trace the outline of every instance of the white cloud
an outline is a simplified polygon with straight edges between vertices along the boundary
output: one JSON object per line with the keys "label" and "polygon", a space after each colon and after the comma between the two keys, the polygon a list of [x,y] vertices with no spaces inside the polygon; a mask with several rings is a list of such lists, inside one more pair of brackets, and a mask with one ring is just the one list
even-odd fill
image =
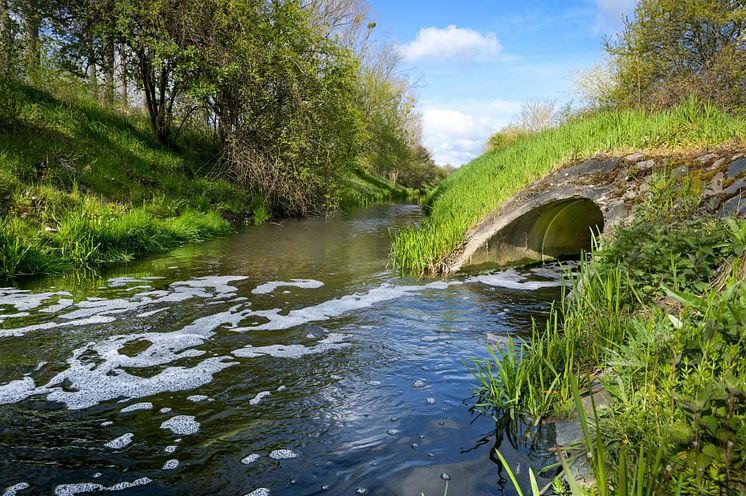
{"label": "white cloud", "polygon": [[502,47],[494,32],[483,34],[470,28],[459,28],[454,25],[450,25],[445,28],[428,27],[420,29],[415,39],[399,48],[406,61],[411,63],[426,60],[447,61],[451,60],[485,62],[498,60],[502,51]]}
{"label": "white cloud", "polygon": [[592,0],[599,10],[595,29],[599,32],[616,32],[622,29],[624,16],[632,15],[638,0]]}
{"label": "white cloud", "polygon": [[491,133],[506,125],[520,107],[520,102],[514,102],[502,100],[479,101],[475,100],[469,100],[446,105],[430,106],[423,103],[423,141],[426,147],[432,152],[434,160],[441,165],[449,164],[459,166],[469,161],[482,153],[483,145]]}

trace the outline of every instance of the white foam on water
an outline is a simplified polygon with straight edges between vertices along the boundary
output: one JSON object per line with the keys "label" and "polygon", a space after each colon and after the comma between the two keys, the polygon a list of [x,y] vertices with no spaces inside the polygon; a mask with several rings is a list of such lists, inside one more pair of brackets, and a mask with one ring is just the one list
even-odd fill
{"label": "white foam on water", "polygon": [[141,313],[137,315],[135,316],[139,318],[144,318],[152,316],[157,314],[168,309],[166,307],[142,313]]}
{"label": "white foam on water", "polygon": [[271,281],[258,286],[251,291],[252,294],[268,294],[280,287],[295,287],[305,289],[316,289],[321,287],[325,284],[320,281],[312,279],[292,279],[289,281]]}
{"label": "white foam on water", "polygon": [[12,306],[18,311],[25,311],[35,309],[43,305],[48,300],[56,296],[71,296],[70,292],[51,292],[33,293],[29,290],[5,289],[0,289],[0,305],[7,305]]}
{"label": "white foam on water", "polygon": [[[191,366],[166,366],[178,360],[199,357],[207,353],[197,348],[213,337],[219,327],[225,326],[235,331],[258,330],[280,330],[315,321],[322,321],[379,303],[429,289],[441,289],[457,282],[435,282],[420,286],[397,286],[385,284],[362,294],[348,295],[281,315],[279,309],[255,311],[246,308],[249,303],[235,305],[224,311],[198,318],[178,331],[160,333],[151,332],[113,336],[98,342],[88,343],[75,350],[67,361],[68,367],[43,385],[36,386],[29,377],[0,386],[0,404],[17,402],[34,395],[46,395],[48,400],[64,403],[69,409],[82,409],[115,399],[129,400],[151,396],[167,391],[176,392],[195,389],[211,382],[214,374],[238,363],[228,356],[210,357]],[[0,337],[13,333],[21,335],[32,330],[52,328],[65,325],[79,326],[113,322],[116,315],[133,311],[149,305],[181,302],[193,298],[213,299],[232,295],[238,290],[229,283],[247,278],[242,276],[210,276],[172,283],[167,290],[157,290],[134,294],[130,299],[88,300],[77,303],[72,310],[58,317],[68,322],[50,322],[13,330],[0,330]],[[351,345],[343,340],[350,336],[331,334],[313,346],[293,345],[274,345],[262,347],[246,347],[233,352],[233,356],[250,358],[265,355],[280,358],[297,358]],[[30,300],[41,302],[50,297],[68,293],[47,293],[42,297],[17,290],[8,290],[1,294],[21,306],[34,307]],[[147,341],[151,343],[148,348],[134,356],[125,355],[121,349],[132,342]],[[249,328],[238,328],[241,322],[250,316],[265,317],[269,322]],[[309,280],[296,280],[305,285],[318,286],[321,282]],[[135,374],[131,369],[149,369],[146,377]],[[159,366],[164,367],[153,375],[150,369]],[[120,278],[114,284],[124,283]]]}
{"label": "white foam on water", "polygon": [[241,463],[245,465],[249,465],[253,463],[260,458],[260,454],[249,454],[248,456],[244,457],[241,461]]}
{"label": "white foam on water", "polygon": [[256,405],[262,401],[262,399],[263,399],[271,394],[269,391],[262,391],[258,393],[250,400],[249,401],[250,405]]}
{"label": "white foam on water", "polygon": [[284,385],[281,385],[275,390],[279,392],[286,390],[288,388]]}
{"label": "white foam on water", "polygon": [[103,427],[107,427],[113,425],[113,421],[105,421],[100,424]]}
{"label": "white foam on water", "polygon": [[152,289],[152,286],[148,285],[136,285],[138,286],[133,286],[126,289],[127,292],[143,289]]}
{"label": "white foam on water", "polygon": [[172,470],[176,469],[179,465],[179,460],[175,459],[170,459],[163,464],[162,470]]}
{"label": "white foam on water", "polygon": [[65,484],[59,485],[55,488],[55,496],[72,496],[78,494],[96,492],[114,492],[149,484],[153,481],[145,476],[132,482],[121,482],[108,487],[95,483],[88,482],[82,483]]}
{"label": "white foam on water", "polygon": [[191,435],[197,433],[200,428],[200,423],[196,421],[194,416],[180,415],[171,418],[163,422],[160,427],[162,429],[167,429],[178,435]]}
{"label": "white foam on water", "polygon": [[5,337],[19,337],[24,335],[27,333],[39,330],[44,330],[54,328],[58,326],[58,324],[53,322],[45,322],[47,323],[36,324],[18,328],[12,329],[0,329],[0,338]]}
{"label": "white foam on water", "polygon": [[347,335],[332,333],[312,347],[308,347],[303,345],[271,345],[260,347],[255,347],[249,346],[233,351],[233,355],[243,358],[253,358],[263,356],[270,356],[276,358],[286,358],[297,359],[307,355],[324,353],[331,350],[340,349],[351,345],[352,343],[342,342],[352,336]]}
{"label": "white foam on water", "polygon": [[298,455],[291,450],[287,449],[282,449],[278,450],[275,450],[270,453],[269,457],[276,460],[291,459],[297,458]]}
{"label": "white foam on water", "polygon": [[6,404],[15,403],[31,396],[36,387],[34,380],[30,377],[24,377],[23,379],[12,381],[8,384],[0,385],[0,404]]}
{"label": "white foam on water", "polygon": [[189,401],[194,402],[200,402],[209,399],[209,397],[205,395],[192,395],[185,398]]}
{"label": "white foam on water", "polygon": [[267,488],[258,488],[243,496],[269,496],[271,491]]}
{"label": "white foam on water", "polygon": [[143,477],[130,482],[125,481],[113,485],[107,488],[104,488],[104,491],[118,491],[134,487],[146,485],[151,483],[153,481],[147,477]]}
{"label": "white foam on water", "polygon": [[56,313],[65,309],[73,305],[75,300],[71,299],[63,298],[58,300],[56,304],[47,307],[40,310],[40,312],[47,313]]}
{"label": "white foam on water", "polygon": [[557,287],[562,285],[561,280],[541,281],[530,281],[524,276],[513,269],[509,269],[498,273],[475,276],[470,277],[465,281],[468,283],[479,283],[494,287],[500,287],[508,289],[521,290],[536,290],[549,287]]}
{"label": "white foam on water", "polygon": [[171,285],[172,287],[185,286],[191,288],[212,288],[217,293],[222,295],[235,293],[237,289],[229,284],[231,282],[244,280],[248,278],[244,276],[205,276],[186,281],[176,282]]}
{"label": "white foam on water", "polygon": [[3,496],[16,496],[17,492],[22,491],[29,488],[31,486],[26,482],[21,482],[9,487],[4,491]]}
{"label": "white foam on water", "polygon": [[142,279],[138,278],[126,277],[117,277],[108,279],[109,287],[113,288],[124,287],[130,284],[144,283],[148,281],[142,277]]}
{"label": "white foam on water", "polygon": [[104,491],[105,487],[100,484],[87,482],[85,483],[78,483],[58,485],[55,489],[55,496],[72,496],[77,494]]}
{"label": "white foam on water", "polygon": [[175,445],[168,445],[164,450],[165,453],[171,454],[175,452],[177,448],[177,446]]}
{"label": "white foam on water", "polygon": [[127,413],[140,410],[149,410],[153,409],[153,404],[150,402],[142,402],[140,403],[136,403],[126,407],[120,410],[120,413]]}
{"label": "white foam on water", "polygon": [[132,433],[126,433],[121,436],[110,441],[103,446],[112,449],[121,449],[127,446],[132,443],[132,441],[134,434]]}
{"label": "white foam on water", "polygon": [[172,410],[172,408],[168,407],[164,407],[159,410],[159,412],[163,414],[167,414],[171,412]]}
{"label": "white foam on water", "polygon": [[252,327],[232,329],[236,331],[259,330],[280,330],[287,329],[312,322],[323,321],[340,316],[349,312],[366,308],[378,303],[397,299],[415,293],[430,289],[444,289],[452,285],[458,285],[463,283],[456,281],[437,281],[421,286],[397,286],[389,284],[384,284],[365,293],[347,295],[315,305],[290,311],[285,315],[280,315],[281,309],[276,309],[254,312],[250,315],[264,317],[270,321],[266,323]]}
{"label": "white foam on water", "polygon": [[27,312],[18,312],[14,314],[8,314],[0,315],[0,322],[1,322],[8,319],[17,318],[27,317],[31,314]]}

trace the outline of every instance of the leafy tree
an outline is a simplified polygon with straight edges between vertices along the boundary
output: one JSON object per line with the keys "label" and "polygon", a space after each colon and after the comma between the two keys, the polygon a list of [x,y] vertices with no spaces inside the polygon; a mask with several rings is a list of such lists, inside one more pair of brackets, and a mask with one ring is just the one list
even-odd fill
{"label": "leafy tree", "polygon": [[624,32],[615,40],[607,40],[606,46],[615,67],[617,84],[613,91],[612,100],[618,103],[640,106],[670,106],[691,95],[732,107],[743,107],[746,103],[746,12],[746,2],[742,0],[641,0],[637,5],[633,19],[626,19]]}

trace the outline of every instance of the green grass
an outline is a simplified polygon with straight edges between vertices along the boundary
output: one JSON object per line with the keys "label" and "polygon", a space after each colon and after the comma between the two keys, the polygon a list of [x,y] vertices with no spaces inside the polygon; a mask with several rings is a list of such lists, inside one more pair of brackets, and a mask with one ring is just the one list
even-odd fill
{"label": "green grass", "polygon": [[[218,153],[208,133],[186,126],[173,147],[160,146],[153,141],[147,116],[136,110],[118,111],[106,107],[91,97],[84,86],[50,73],[46,90],[24,85],[0,84],[0,278],[59,272],[79,268],[94,269],[104,264],[125,262],[141,256],[164,251],[185,243],[203,241],[232,231],[231,224],[224,218],[251,219],[258,224],[271,220],[272,214],[263,199],[211,174]],[[414,192],[368,174],[360,173],[350,178],[346,191],[342,191],[343,207],[348,208],[406,197]]]}
{"label": "green grass", "polygon": [[137,257],[166,250],[185,243],[205,240],[230,232],[232,227],[221,215],[248,216],[258,205],[248,194],[224,180],[209,178],[210,164],[214,157],[214,148],[204,134],[192,129],[185,132],[173,148],[158,146],[152,139],[147,118],[138,111],[119,112],[105,107],[89,97],[85,89],[57,78],[51,78],[55,87],[46,90],[24,85],[4,85],[0,93],[13,111],[0,125],[0,278],[57,272],[78,268],[95,268],[103,264],[128,261]]}
{"label": "green grass", "polygon": [[[700,218],[690,183],[662,178],[652,187],[669,192],[656,202],[640,206],[633,224],[604,238],[590,260],[582,264],[580,274],[571,282],[572,294],[555,305],[545,326],[534,325],[532,339],[494,350],[490,361],[475,361],[472,371],[479,380],[478,390],[484,405],[496,410],[497,415],[530,416],[534,422],[542,418],[580,415],[585,441],[580,449],[565,448],[564,456],[573,457],[591,453],[591,464],[598,487],[591,492],[571,490],[571,494],[649,494],[691,494],[743,494],[746,489],[746,351],[746,220]],[[610,403],[585,415],[579,397],[604,389]]]}
{"label": "green grass", "polygon": [[400,201],[416,201],[420,196],[420,191],[413,189],[404,187],[400,185],[393,186],[388,180],[361,171],[348,179],[347,189],[343,192],[341,202],[341,207],[344,211],[359,207],[363,207],[371,204],[397,200]]}
{"label": "green grass", "polygon": [[559,127],[523,137],[503,148],[486,153],[459,169],[442,182],[425,200],[430,216],[419,226],[402,230],[397,235],[392,246],[392,258],[398,268],[406,273],[421,274],[427,271],[438,272],[444,257],[459,247],[468,229],[520,190],[566,162],[602,153],[625,152],[642,149],[678,149],[708,147],[734,140],[743,140],[746,135],[746,120],[731,117],[706,104],[702,105],[695,101],[689,101],[669,111],[657,113],[645,113],[634,111],[606,112],[571,121]]}

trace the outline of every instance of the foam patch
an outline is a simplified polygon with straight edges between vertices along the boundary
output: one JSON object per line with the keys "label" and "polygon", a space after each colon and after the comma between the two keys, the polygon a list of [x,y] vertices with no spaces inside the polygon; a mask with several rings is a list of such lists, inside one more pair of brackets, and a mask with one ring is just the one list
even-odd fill
{"label": "foam patch", "polygon": [[325,284],[321,281],[310,279],[291,279],[291,281],[271,281],[258,286],[251,291],[252,294],[268,294],[280,287],[294,287],[306,289],[316,289],[321,287]]}
{"label": "foam patch", "polygon": [[256,405],[262,401],[262,399],[263,399],[271,394],[269,391],[263,391],[258,393],[248,402],[252,405]]}
{"label": "foam patch", "polygon": [[16,496],[16,494],[20,491],[22,491],[29,488],[30,486],[27,482],[22,482],[9,487],[4,491],[3,496]]}
{"label": "foam patch", "polygon": [[271,491],[267,488],[258,488],[245,495],[246,496],[269,496]]}
{"label": "foam patch", "polygon": [[278,450],[275,450],[270,453],[269,457],[276,460],[291,459],[297,458],[298,455],[291,450],[287,449],[282,449]]}
{"label": "foam patch", "polygon": [[502,272],[492,274],[473,276],[466,280],[467,283],[479,283],[494,287],[500,287],[508,289],[521,290],[536,290],[544,288],[561,286],[562,282],[558,279],[547,281],[530,281],[524,276],[513,269],[509,269]]}
{"label": "foam patch", "polygon": [[165,421],[160,425],[161,429],[167,429],[178,435],[189,435],[196,434],[200,428],[200,423],[196,421],[194,416],[180,415],[179,416],[175,416]]}
{"label": "foam patch", "polygon": [[150,402],[140,402],[142,403],[137,403],[126,407],[120,410],[120,413],[127,413],[140,410],[149,410],[153,409],[153,404]]}
{"label": "foam patch", "polygon": [[307,355],[323,353],[331,350],[344,348],[352,344],[343,341],[352,335],[347,335],[332,333],[325,338],[319,341],[315,346],[309,347],[302,345],[271,345],[260,347],[255,347],[249,346],[236,350],[232,352],[235,356],[245,358],[253,358],[263,356],[270,356],[276,358],[286,358],[297,359]]}
{"label": "foam patch", "polygon": [[111,449],[121,449],[127,446],[132,443],[132,441],[134,434],[132,433],[126,433],[119,437],[112,440],[105,444],[104,446]]}
{"label": "foam patch", "polygon": [[260,454],[251,454],[241,459],[241,463],[245,465],[249,465],[253,463],[260,458]]}

